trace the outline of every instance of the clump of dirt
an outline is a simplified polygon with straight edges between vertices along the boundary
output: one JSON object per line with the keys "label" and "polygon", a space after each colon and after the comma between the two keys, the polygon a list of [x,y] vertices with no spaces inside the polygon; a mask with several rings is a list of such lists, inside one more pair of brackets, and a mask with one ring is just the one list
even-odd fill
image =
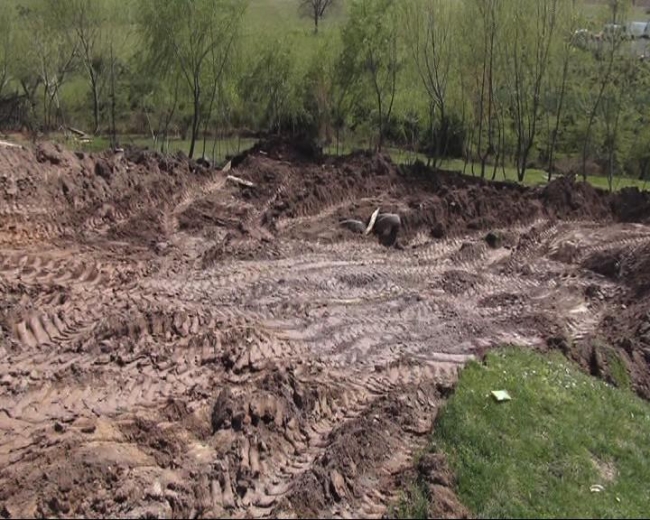
{"label": "clump of dirt", "polygon": [[650,215],[650,198],[647,192],[641,192],[637,187],[632,188],[625,188],[616,193],[614,198],[613,209],[618,219],[623,222],[647,222]]}
{"label": "clump of dirt", "polygon": [[175,462],[183,452],[184,448],[177,437],[171,432],[166,431],[153,421],[141,418],[136,418],[133,422],[125,424],[121,428],[125,439],[129,442],[136,443],[152,456],[160,467],[165,468],[172,467]]}
{"label": "clump of dirt", "polygon": [[159,210],[153,207],[147,207],[140,211],[135,212],[122,222],[116,222],[110,229],[107,235],[110,238],[118,240],[126,240],[133,243],[140,244],[149,244],[153,245],[167,239],[167,233],[163,221],[163,216]]}
{"label": "clump of dirt", "polygon": [[[627,368],[634,390],[646,399],[650,399],[650,304],[646,299],[639,301],[632,300],[622,307],[607,313],[601,323],[602,338],[601,343],[613,346]],[[597,365],[603,365],[603,358],[596,358]]]}
{"label": "clump of dirt", "polygon": [[571,218],[585,218],[597,220],[610,219],[612,215],[607,193],[583,182],[576,182],[573,176],[563,176],[556,179],[542,189],[541,199],[547,212],[553,216],[564,219]]}
{"label": "clump of dirt", "polygon": [[473,288],[482,282],[482,278],[478,275],[465,271],[449,270],[444,273],[440,281],[439,286],[447,293],[454,295],[460,295]]}
{"label": "clump of dirt", "polygon": [[[446,457],[434,447],[429,447],[427,452],[421,455],[414,466],[396,475],[395,486],[406,494],[401,500],[407,500],[410,504],[415,504],[424,499],[427,505],[426,518],[461,519],[472,518],[471,513],[460,501],[455,491],[456,487],[456,477],[447,462]],[[397,514],[399,503],[394,506],[393,512]],[[388,518],[397,518],[397,515],[389,515]]]}
{"label": "clump of dirt", "polygon": [[505,306],[509,306],[522,305],[526,302],[526,298],[520,294],[513,294],[511,293],[503,292],[501,293],[496,293],[482,298],[478,303],[480,307],[491,308],[495,308]]}
{"label": "clump of dirt", "polygon": [[[358,151],[345,157],[324,158],[318,154],[308,153],[298,146],[292,151],[288,142],[264,141],[239,158],[236,164],[239,174],[255,184],[254,188],[240,190],[239,197],[264,208],[260,222],[274,232],[278,232],[278,220],[317,215],[331,208],[332,212],[310,233],[320,235],[338,227],[344,219],[358,219],[365,223],[376,207],[399,214],[402,221],[401,238],[407,241],[423,230],[438,238],[474,230],[502,228],[518,223],[526,223],[540,217],[574,218],[604,220],[644,219],[650,217],[650,196],[632,190],[613,195],[579,182],[572,177],[558,177],[542,189],[527,188],[517,184],[505,182],[491,182],[446,171],[433,171],[418,163],[410,168],[395,166],[387,156]],[[292,228],[291,235],[307,239],[303,230]],[[354,231],[342,230],[341,236],[351,236]],[[491,240],[491,247],[495,247],[498,241]],[[636,210],[627,209],[631,203]],[[290,162],[279,158],[288,157]]]}
{"label": "clump of dirt", "polygon": [[326,390],[316,384],[302,380],[291,367],[287,370],[271,365],[268,372],[260,377],[255,387],[248,392],[236,395],[228,388],[221,390],[214,403],[211,415],[212,431],[229,430],[250,432],[268,428],[279,431],[287,429],[297,432],[300,424],[317,411],[316,404],[325,399],[333,397]]}
{"label": "clump of dirt", "polygon": [[[423,425],[421,416],[424,407],[416,404],[416,400],[408,398],[405,394],[401,399],[396,396],[387,396],[378,400],[358,418],[350,421],[331,431],[327,440],[327,448],[321,457],[315,461],[310,470],[300,476],[288,498],[293,511],[300,517],[315,517],[329,504],[362,497],[376,490],[368,489],[368,482],[380,480],[382,475],[373,473],[375,469],[398,456],[401,450],[400,441],[415,432],[419,435],[426,435],[432,426],[430,421]],[[437,391],[431,388],[427,390],[435,396]],[[382,492],[381,486],[376,491]]]}
{"label": "clump of dirt", "polygon": [[250,218],[250,208],[246,206],[233,207],[211,197],[205,197],[194,201],[187,209],[185,209],[178,217],[179,228],[184,231],[193,232],[204,230],[210,227],[215,226],[230,230],[238,230],[241,234],[245,231],[244,226],[244,222]]}
{"label": "clump of dirt", "polygon": [[[162,156],[145,150],[129,149],[123,153],[109,151],[98,154],[74,154],[57,145],[42,142],[34,151],[4,147],[0,152],[0,204],[10,209],[0,226],[0,230],[16,235],[16,223],[28,215],[32,233],[39,228],[51,236],[63,235],[68,230],[75,234],[106,227],[117,238],[128,235],[137,240],[130,232],[135,229],[146,241],[161,233],[160,212],[181,196],[189,185],[204,182],[211,174],[209,169],[183,158]],[[14,168],[13,164],[20,164],[20,168]]]}
{"label": "clump of dirt", "polygon": [[582,265],[585,268],[607,277],[621,282],[633,290],[637,297],[644,297],[650,289],[650,243],[643,243],[639,245],[631,245],[617,246],[603,250],[597,251],[589,255],[583,260]]}
{"label": "clump of dirt", "polygon": [[323,158],[322,149],[315,145],[313,141],[304,137],[298,137],[288,138],[284,136],[272,135],[259,140],[253,147],[232,158],[231,163],[232,167],[237,167],[250,156],[255,155],[265,155],[272,159],[294,162],[320,162]]}
{"label": "clump of dirt", "polygon": [[440,453],[433,452],[425,454],[418,462],[417,467],[417,471],[420,481],[426,485],[428,489],[429,507],[429,518],[470,518],[471,516],[468,510],[459,500],[454,491],[456,486],[455,477],[448,465],[445,456]]}

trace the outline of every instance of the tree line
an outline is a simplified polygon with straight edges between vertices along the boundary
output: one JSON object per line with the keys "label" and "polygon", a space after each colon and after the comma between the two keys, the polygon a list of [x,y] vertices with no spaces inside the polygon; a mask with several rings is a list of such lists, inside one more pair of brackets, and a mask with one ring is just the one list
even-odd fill
{"label": "tree line", "polygon": [[624,20],[630,16],[631,0],[606,0],[600,9],[575,0],[295,0],[295,12],[313,21],[313,30],[299,30],[252,27],[254,11],[264,0],[6,0],[0,24],[0,116],[4,127],[15,126],[41,132],[79,126],[90,133],[108,135],[115,144],[126,134],[148,134],[156,147],[164,151],[173,137],[190,140],[189,156],[205,155],[217,136],[265,132],[298,134],[341,149],[353,142],[377,149],[393,146],[424,155],[435,166],[446,157],[462,158],[475,175],[495,178],[506,165],[515,167],[522,182],[531,165],[554,173],[562,162],[586,177],[595,165],[611,179],[621,174],[645,177],[650,165],[648,63],[636,54],[631,43],[615,34],[605,34],[596,45],[586,44],[578,36],[613,20]]}

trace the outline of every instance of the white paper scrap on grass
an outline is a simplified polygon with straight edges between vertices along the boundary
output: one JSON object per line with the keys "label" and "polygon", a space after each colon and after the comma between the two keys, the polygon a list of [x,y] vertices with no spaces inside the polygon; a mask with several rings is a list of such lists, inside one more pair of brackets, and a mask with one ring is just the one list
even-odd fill
{"label": "white paper scrap on grass", "polygon": [[507,401],[511,401],[511,397],[507,391],[503,390],[496,390],[491,392],[492,396],[494,397],[497,402]]}

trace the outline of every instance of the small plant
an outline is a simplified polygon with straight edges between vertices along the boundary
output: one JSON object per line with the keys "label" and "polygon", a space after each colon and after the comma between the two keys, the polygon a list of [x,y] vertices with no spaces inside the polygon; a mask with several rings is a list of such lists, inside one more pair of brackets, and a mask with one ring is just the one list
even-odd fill
{"label": "small plant", "polygon": [[429,499],[423,484],[416,481],[409,486],[407,492],[403,495],[391,516],[401,519],[428,519]]}

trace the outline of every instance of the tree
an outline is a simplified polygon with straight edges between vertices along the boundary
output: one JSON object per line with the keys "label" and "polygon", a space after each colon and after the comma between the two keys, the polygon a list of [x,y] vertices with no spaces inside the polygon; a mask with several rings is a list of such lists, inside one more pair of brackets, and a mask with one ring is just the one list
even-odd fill
{"label": "tree", "polygon": [[496,0],[465,0],[466,9],[464,13],[466,41],[468,46],[466,58],[469,65],[475,72],[467,76],[475,78],[472,90],[474,105],[474,124],[476,128],[476,150],[481,163],[481,178],[485,177],[487,159],[497,151],[494,140],[495,126],[497,122],[495,110],[495,93],[498,67],[497,56],[497,44],[501,35],[504,15],[502,11],[503,2]]}
{"label": "tree", "polygon": [[295,57],[290,46],[286,41],[280,40],[271,45],[266,42],[262,42],[262,48],[256,53],[257,57],[240,80],[239,91],[245,93],[245,98],[248,106],[249,116],[255,119],[254,124],[259,128],[263,127],[270,132],[280,133],[286,123],[294,118],[296,112],[295,107]]}
{"label": "tree", "polygon": [[349,18],[343,30],[342,38],[344,49],[340,58],[345,70],[352,72],[353,88],[369,88],[376,103],[376,121],[378,133],[377,150],[381,151],[383,144],[386,125],[390,119],[393,109],[397,85],[397,78],[400,62],[398,42],[397,17],[395,11],[395,2],[391,0],[357,0],[352,3]]}
{"label": "tree", "polygon": [[562,0],[512,0],[508,14],[508,32],[503,39],[503,53],[507,72],[505,76],[508,80],[511,96],[510,109],[513,119],[516,138],[515,160],[519,182],[524,180],[529,157],[537,136],[542,105],[541,100],[542,88],[549,66],[551,45],[553,41],[558,21],[558,8]]}
{"label": "tree", "polygon": [[13,11],[7,10],[8,12],[4,13],[2,18],[0,18],[0,98],[10,81],[12,64],[14,57],[15,50],[13,47],[13,34],[14,28]]}
{"label": "tree", "polygon": [[66,34],[72,45],[79,49],[79,56],[88,80],[93,104],[93,133],[98,133],[100,125],[100,100],[104,88],[111,71],[111,59],[107,50],[103,48],[107,18],[102,0],[48,0],[48,8],[52,13],[60,30]]}
{"label": "tree", "polygon": [[580,19],[574,2],[571,6],[567,4],[559,6],[561,10],[559,18],[561,24],[558,38],[552,44],[550,69],[547,75],[547,91],[550,102],[547,108],[547,131],[548,135],[546,156],[548,167],[548,182],[550,182],[555,169],[555,155],[558,145],[561,121],[566,105],[566,98],[571,70],[571,66],[575,56],[577,40],[575,31],[579,26]]}
{"label": "tree", "polygon": [[638,63],[630,56],[623,55],[616,60],[615,71],[612,75],[612,80],[607,86],[600,105],[604,139],[603,146],[607,162],[607,174],[609,190],[613,191],[613,179],[621,163],[619,159],[621,152],[625,153],[624,147],[629,144],[625,138],[630,126],[627,122],[634,121],[636,111],[630,109],[633,105],[632,97],[635,91],[642,89],[644,85],[638,83],[639,73]]}
{"label": "tree", "polygon": [[192,100],[191,137],[189,155],[193,156],[203,113],[206,97],[205,84],[217,80],[214,76],[215,70],[223,70],[222,65],[229,59],[233,41],[238,30],[241,19],[248,3],[240,0],[178,0],[162,2],[155,0],[141,0],[139,23],[149,53],[150,62],[156,66],[174,68],[179,70]]}
{"label": "tree", "polygon": [[[411,0],[404,3],[407,39],[419,77],[427,95],[431,108],[431,135],[435,135],[434,168],[437,160],[446,152],[443,141],[448,139],[447,101],[453,55],[451,34],[453,30],[450,6],[446,0]],[[437,111],[437,131],[434,131],[436,116]]]}
{"label": "tree", "polygon": [[324,18],[326,14],[337,0],[299,0],[299,10],[303,15],[308,16],[314,20],[314,33],[317,34],[319,26],[319,21]]}
{"label": "tree", "polygon": [[608,0],[608,5],[610,10],[611,16],[611,23],[616,24],[622,23],[620,22],[626,19],[627,15],[630,10],[631,4],[630,0]]}
{"label": "tree", "polygon": [[[592,130],[597,118],[601,103],[606,92],[608,86],[615,77],[618,70],[615,66],[623,40],[622,36],[617,33],[611,33],[602,42],[602,52],[599,50],[597,62],[597,67],[591,71],[595,76],[593,82],[596,87],[596,96],[589,96],[590,105],[589,112],[586,128],[583,141],[582,154],[582,176],[584,181],[587,182],[587,162]],[[590,94],[594,92],[592,88]]]}
{"label": "tree", "polygon": [[[36,96],[39,86],[43,87],[42,105],[43,109],[42,118],[43,128],[48,129],[55,125],[57,119],[62,117],[59,94],[62,87],[77,67],[77,60],[79,52],[78,45],[70,41],[60,29],[47,1],[40,0],[31,3],[29,7],[19,7],[19,14],[18,19],[22,24],[21,40],[19,45],[24,51],[24,59],[20,60],[17,71],[18,79],[25,94],[29,99],[33,111],[36,106]],[[56,113],[52,115],[53,107],[57,108]]]}

